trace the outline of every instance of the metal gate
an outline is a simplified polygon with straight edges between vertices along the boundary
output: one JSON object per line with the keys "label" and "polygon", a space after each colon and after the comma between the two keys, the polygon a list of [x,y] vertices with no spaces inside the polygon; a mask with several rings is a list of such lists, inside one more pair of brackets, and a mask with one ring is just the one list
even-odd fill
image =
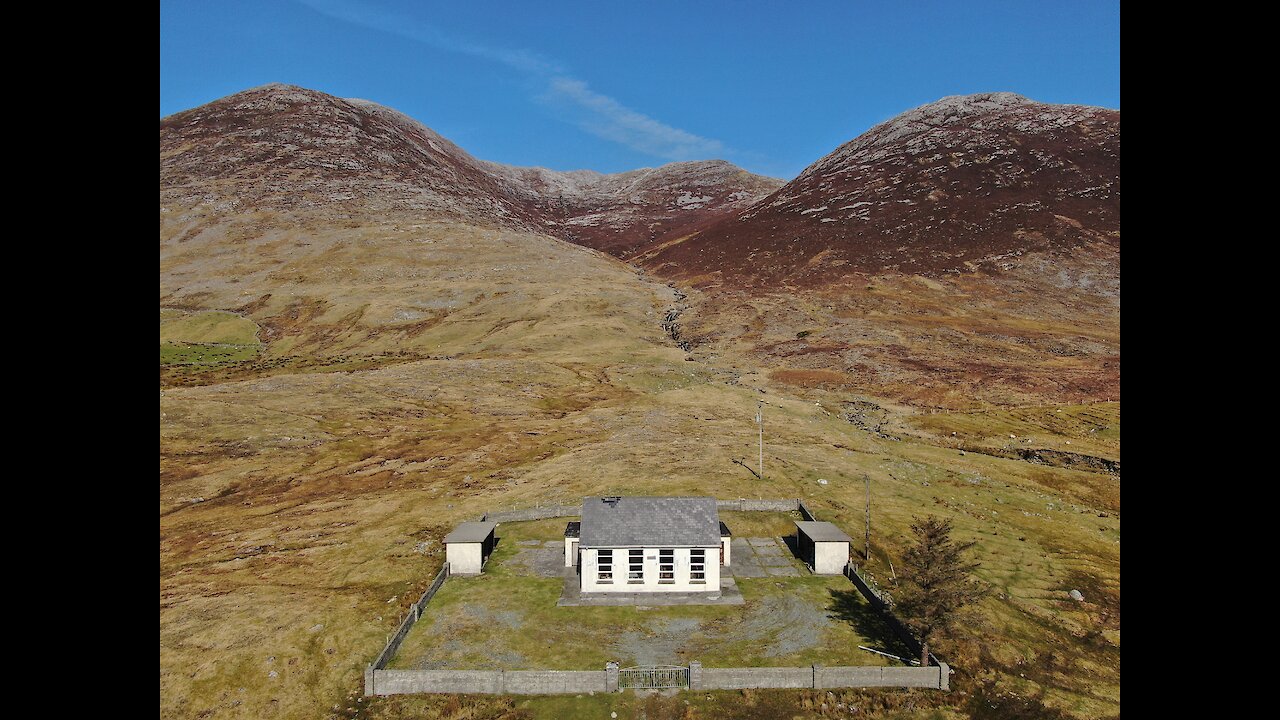
{"label": "metal gate", "polygon": [[678,688],[687,689],[689,685],[689,668],[684,666],[637,666],[619,670],[619,689],[655,689]]}

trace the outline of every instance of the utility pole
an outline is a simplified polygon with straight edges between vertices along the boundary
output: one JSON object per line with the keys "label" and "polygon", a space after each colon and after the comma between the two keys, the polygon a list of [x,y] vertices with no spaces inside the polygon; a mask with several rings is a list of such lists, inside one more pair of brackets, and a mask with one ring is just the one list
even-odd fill
{"label": "utility pole", "polygon": [[866,493],[865,528],[865,539],[864,543],[865,551],[865,559],[868,563],[871,557],[870,542],[871,508],[871,497],[870,480],[869,475],[864,474]]}
{"label": "utility pole", "polygon": [[763,480],[763,428],[762,401],[758,403],[756,418],[759,430],[759,456],[758,465],[760,478]]}

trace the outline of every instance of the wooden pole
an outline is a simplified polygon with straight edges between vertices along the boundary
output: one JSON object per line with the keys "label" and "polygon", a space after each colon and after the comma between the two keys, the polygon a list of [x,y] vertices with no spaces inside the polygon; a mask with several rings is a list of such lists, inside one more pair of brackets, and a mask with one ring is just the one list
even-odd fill
{"label": "wooden pole", "polygon": [[763,438],[762,405],[758,404],[757,417],[757,421],[759,429],[759,447],[758,474],[761,479],[763,479]]}

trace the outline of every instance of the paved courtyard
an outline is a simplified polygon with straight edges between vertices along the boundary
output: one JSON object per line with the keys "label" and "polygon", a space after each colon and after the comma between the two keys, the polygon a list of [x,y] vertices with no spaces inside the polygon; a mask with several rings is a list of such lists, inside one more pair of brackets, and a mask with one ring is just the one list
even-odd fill
{"label": "paved courtyard", "polygon": [[750,578],[771,576],[784,577],[795,577],[808,574],[808,570],[794,555],[788,546],[779,538],[752,537],[754,538],[732,538],[731,545],[730,570],[733,577]]}

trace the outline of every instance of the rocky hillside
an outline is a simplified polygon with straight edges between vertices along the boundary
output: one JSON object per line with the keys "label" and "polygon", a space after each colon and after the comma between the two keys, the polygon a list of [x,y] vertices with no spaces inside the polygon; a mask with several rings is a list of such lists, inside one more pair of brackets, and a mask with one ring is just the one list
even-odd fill
{"label": "rocky hillside", "polygon": [[849,273],[895,271],[931,275],[1005,265],[1010,259],[1029,252],[1063,249],[1096,242],[1120,245],[1120,112],[1096,107],[1043,104],[1008,92],[949,97],[910,111],[877,126],[824,157],[772,195],[684,241],[655,246],[640,259],[654,271],[686,279],[730,277],[741,283],[785,281],[794,284],[820,282]]}
{"label": "rocky hillside", "polygon": [[504,178],[511,193],[537,209],[549,232],[567,240],[625,257],[645,246],[686,235],[733,215],[783,185],[781,180],[751,174],[726,161],[715,160],[677,163],[615,174],[603,174],[590,171],[559,172],[538,168],[519,168],[495,164],[485,164],[496,174]]}
{"label": "rocky hillside", "polygon": [[448,219],[522,230],[538,230],[619,255],[663,237],[691,232],[744,208],[782,185],[781,181],[751,174],[724,161],[686,162],[610,175],[587,171],[558,172],[541,168],[519,168],[477,160],[430,128],[398,112],[372,102],[340,98],[290,85],[273,84],[254,88],[160,120],[161,206],[211,206],[219,213],[235,213],[261,208],[281,209],[322,208],[358,213],[404,210],[426,219]]}

